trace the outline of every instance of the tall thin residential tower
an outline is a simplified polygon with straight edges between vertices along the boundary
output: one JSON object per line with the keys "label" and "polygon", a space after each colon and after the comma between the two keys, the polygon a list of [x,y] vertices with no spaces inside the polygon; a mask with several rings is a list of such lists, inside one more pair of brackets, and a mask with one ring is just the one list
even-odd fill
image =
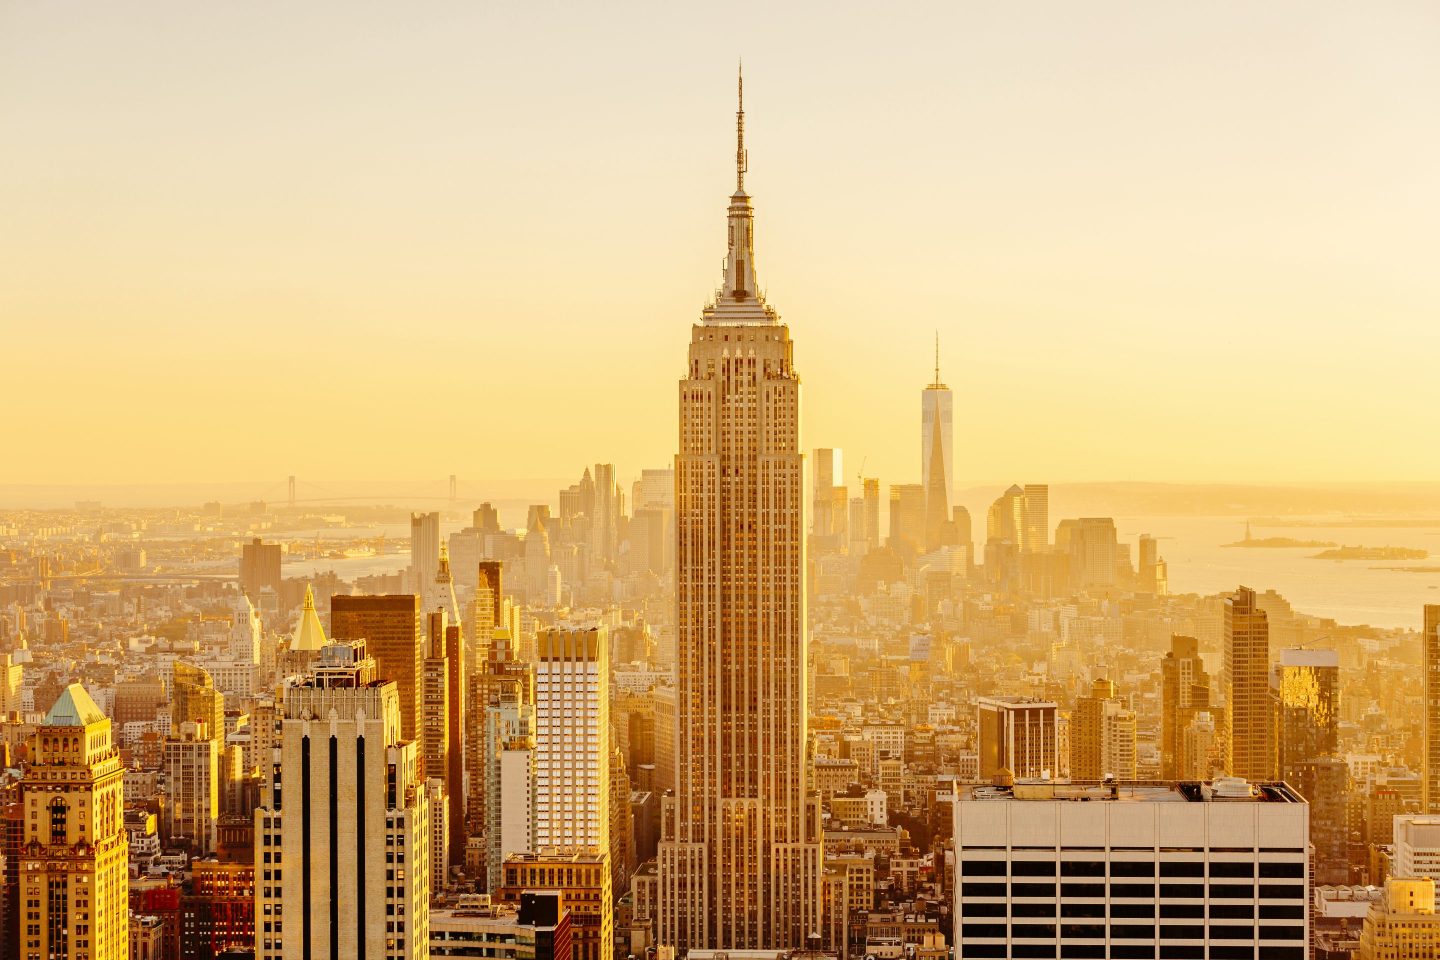
{"label": "tall thin residential tower", "polygon": [[689,949],[801,948],[820,925],[821,852],[818,805],[807,794],[807,630],[805,592],[804,467],[799,438],[799,386],[788,329],[759,292],[754,261],[753,210],[744,190],[743,80],[737,123],[737,186],[728,208],[728,250],[722,287],[692,329],[687,376],[679,382],[679,452],[675,458],[677,543],[676,790],[663,804],[659,870],[658,941],[682,953]]}
{"label": "tall thin residential tower", "polygon": [[1270,690],[1270,658],[1267,614],[1257,604],[1254,590],[1242,586],[1224,599],[1224,671],[1227,707],[1226,716],[1229,773],[1255,781],[1272,780],[1276,775],[1275,716]]}

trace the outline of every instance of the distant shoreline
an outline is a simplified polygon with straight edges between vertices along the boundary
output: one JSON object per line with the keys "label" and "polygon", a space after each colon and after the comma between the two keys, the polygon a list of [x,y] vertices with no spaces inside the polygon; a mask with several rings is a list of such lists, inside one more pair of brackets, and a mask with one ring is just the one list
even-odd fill
{"label": "distant shoreline", "polygon": [[1383,547],[1346,546],[1328,550],[1312,555],[1311,559],[1326,560],[1424,560],[1430,557],[1429,552],[1423,549],[1391,546]]}

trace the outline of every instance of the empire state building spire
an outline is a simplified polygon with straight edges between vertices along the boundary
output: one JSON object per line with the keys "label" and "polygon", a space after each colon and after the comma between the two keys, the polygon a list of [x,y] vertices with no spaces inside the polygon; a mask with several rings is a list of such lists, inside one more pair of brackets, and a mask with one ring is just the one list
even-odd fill
{"label": "empire state building spire", "polygon": [[737,97],[738,107],[736,116],[737,134],[737,151],[736,155],[737,173],[737,179],[736,196],[744,195],[744,177],[748,167],[748,157],[744,145],[743,71],[743,63],[738,75]]}
{"label": "empire state building spire", "polygon": [[731,197],[727,213],[727,252],[722,283],[713,300],[705,309],[703,317],[705,323],[773,324],[779,321],[778,315],[765,302],[763,295],[759,292],[755,266],[754,235],[754,214],[749,194],[745,190],[744,178],[748,170],[748,157],[744,137],[743,72],[737,78],[736,145],[736,191]]}

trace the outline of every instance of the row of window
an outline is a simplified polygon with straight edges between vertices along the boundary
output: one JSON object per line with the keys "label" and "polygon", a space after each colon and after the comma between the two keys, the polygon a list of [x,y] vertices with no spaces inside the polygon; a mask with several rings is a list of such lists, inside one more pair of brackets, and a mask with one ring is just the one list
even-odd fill
{"label": "row of window", "polygon": [[[962,876],[1005,876],[1008,870],[1012,876],[1056,876],[1057,863],[1052,860],[966,860],[961,863]],[[1252,861],[1212,861],[1208,863],[1210,877],[1241,878],[1255,877],[1257,864]],[[1162,861],[1158,864],[1160,877],[1205,877],[1207,865],[1205,861]],[[1060,876],[1102,877],[1106,875],[1106,861],[1068,860],[1058,863]],[[1304,878],[1305,863],[1263,861],[1258,864],[1258,875],[1262,878]],[[1111,877],[1150,877],[1155,875],[1157,865],[1152,861],[1109,861],[1109,872]]]}
{"label": "row of window", "polygon": [[[1186,899],[1302,899],[1307,895],[1304,884],[1252,884],[1216,883],[1203,884],[1187,883],[1125,883],[1113,881],[1108,884],[1102,883],[1063,882],[1059,884],[1061,898],[1107,898],[1126,898],[1137,898]],[[1026,882],[1014,881],[1009,884],[1009,896],[1017,898],[1056,898],[1055,882]],[[961,884],[962,897],[1006,898],[1008,886],[1003,882],[977,882],[968,880]]]}
{"label": "row of window", "polygon": [[[1156,902],[1111,903],[1070,901],[1058,904],[1060,918],[1153,919],[1156,915]],[[1056,914],[1056,901],[1035,903],[975,902],[962,904],[961,912],[964,917],[1036,917],[1053,918]],[[1257,914],[1257,905],[1246,903],[1210,903],[1207,914],[1211,920],[1253,920]],[[1203,903],[1167,903],[1159,904],[1159,916],[1165,919],[1206,918],[1208,906]],[[1304,919],[1305,905],[1292,904],[1262,904],[1258,906],[1259,916],[1263,919]]]}
{"label": "row of window", "polygon": [[[1108,960],[1207,960],[1207,945],[1199,943],[1153,944],[1109,944]],[[1058,951],[1054,944],[1020,943],[968,944],[961,944],[957,951],[958,960],[977,958],[1000,960],[1055,960]],[[1273,946],[1255,947],[1250,945],[1210,944],[1208,948],[1208,960],[1306,960],[1306,948],[1302,946]],[[1059,960],[1107,960],[1107,944],[1084,943],[1060,946]]]}
{"label": "row of window", "polygon": [[1191,924],[1133,925],[1027,923],[962,923],[962,936],[967,941],[974,939],[1002,939],[1008,936],[1015,939],[1054,939],[1058,936],[1063,939],[1105,939],[1107,935],[1111,939],[1156,939],[1171,940],[1205,941],[1207,935],[1212,940],[1305,940],[1304,925],[1255,925],[1234,926]]}

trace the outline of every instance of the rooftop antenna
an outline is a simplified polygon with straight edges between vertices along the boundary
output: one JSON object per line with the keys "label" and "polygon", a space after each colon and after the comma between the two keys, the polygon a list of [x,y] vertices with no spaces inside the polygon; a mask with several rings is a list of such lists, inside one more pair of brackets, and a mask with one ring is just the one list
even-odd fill
{"label": "rooftop antenna", "polygon": [[748,155],[744,146],[743,74],[743,59],[738,65],[737,80],[737,152],[736,156],[737,168],[737,193],[744,193],[744,176],[748,169]]}

